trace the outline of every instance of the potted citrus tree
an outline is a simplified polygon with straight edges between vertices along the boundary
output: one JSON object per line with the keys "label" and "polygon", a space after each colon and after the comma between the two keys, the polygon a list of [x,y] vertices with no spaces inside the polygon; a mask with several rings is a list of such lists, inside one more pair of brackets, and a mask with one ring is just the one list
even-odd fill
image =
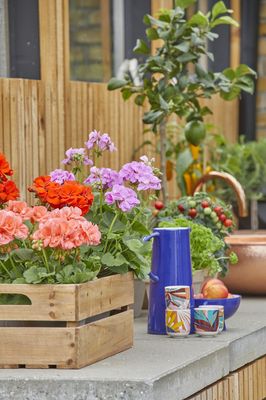
{"label": "potted citrus tree", "polygon": [[[187,19],[185,9],[197,0],[176,0],[174,9],[162,9],[156,18],[150,15],[145,15],[143,21],[147,25],[146,34],[147,40],[138,40],[134,51],[146,55],[146,61],[138,66],[138,72],[140,84],[136,85],[129,75],[122,79],[112,78],[109,83],[108,90],[120,89],[125,101],[134,95],[137,106],[144,106],[148,108],[144,113],[143,122],[151,126],[151,130],[159,137],[159,141],[162,178],[162,192],[164,205],[167,201],[166,168],[166,158],[173,159],[173,153],[176,157],[177,182],[184,193],[185,189],[184,173],[193,162],[192,150],[186,146],[180,146],[179,137],[169,138],[166,129],[167,122],[172,115],[177,115],[179,123],[179,131],[183,132],[187,141],[193,145],[199,145],[204,139],[206,135],[205,116],[213,112],[207,107],[202,105],[201,99],[211,98],[215,94],[219,95],[225,100],[230,101],[238,97],[242,90],[253,94],[255,72],[246,65],[242,64],[235,69],[227,68],[220,72],[213,73],[202,66],[201,59],[203,55],[213,62],[214,57],[208,48],[208,42],[216,39],[219,35],[213,30],[218,26],[224,24],[238,26],[237,22],[231,17],[232,10],[228,9],[222,0],[215,3],[211,10],[205,14],[199,11]],[[154,54],[152,54],[151,45],[155,41],[157,45]],[[168,146],[170,140],[172,146]]]}

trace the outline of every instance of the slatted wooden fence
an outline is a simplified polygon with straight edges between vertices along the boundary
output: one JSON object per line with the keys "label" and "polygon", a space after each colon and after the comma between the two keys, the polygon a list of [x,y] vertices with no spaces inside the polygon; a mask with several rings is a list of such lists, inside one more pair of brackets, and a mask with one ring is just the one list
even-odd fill
{"label": "slatted wooden fence", "polygon": [[[59,167],[65,151],[68,147],[82,147],[89,132],[94,129],[109,133],[120,151],[114,154],[107,155],[103,161],[105,165],[114,168],[119,168],[122,164],[131,160],[135,149],[145,140],[154,140],[153,134],[143,134],[142,114],[143,110],[134,104],[133,100],[123,101],[119,91],[108,92],[105,83],[101,84],[69,81],[69,17],[68,0],[39,0],[40,32],[41,80],[9,79],[0,79],[0,151],[4,152],[16,173],[14,177],[21,190],[22,196],[26,197],[26,189],[31,183],[33,178],[41,174],[47,174],[52,170]],[[214,113],[210,120],[213,124],[218,126],[224,134],[232,139],[236,138],[238,123],[238,102],[225,102],[217,97],[210,101],[210,106]],[[168,0],[153,0],[153,13],[158,7],[171,6],[172,2]],[[170,193],[172,197],[176,195],[175,182],[171,182]],[[147,152],[151,156],[153,151],[147,147],[140,151],[139,156]]]}

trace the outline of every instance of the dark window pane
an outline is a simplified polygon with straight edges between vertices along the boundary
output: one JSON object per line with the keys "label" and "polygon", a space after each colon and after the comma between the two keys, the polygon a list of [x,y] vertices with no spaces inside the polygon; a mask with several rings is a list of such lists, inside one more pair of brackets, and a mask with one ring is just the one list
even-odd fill
{"label": "dark window pane", "polygon": [[9,27],[10,62],[10,76],[15,77],[31,79],[40,79],[40,62],[39,39],[39,25],[38,0],[8,0]]}

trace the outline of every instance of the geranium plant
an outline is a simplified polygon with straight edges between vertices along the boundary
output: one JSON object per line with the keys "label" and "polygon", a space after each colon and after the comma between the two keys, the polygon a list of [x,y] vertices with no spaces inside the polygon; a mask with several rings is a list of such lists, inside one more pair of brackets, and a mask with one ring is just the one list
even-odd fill
{"label": "geranium plant", "polygon": [[7,201],[12,200],[16,200],[19,196],[19,191],[16,185],[10,178],[13,174],[13,170],[11,169],[9,164],[7,160],[6,159],[4,154],[0,153],[0,208],[3,208],[3,206]]}
{"label": "geranium plant", "polygon": [[60,169],[53,170],[49,176],[43,176],[36,178],[29,190],[34,192],[40,203],[50,209],[60,209],[66,206],[74,206],[79,208],[84,216],[92,223],[98,225],[102,236],[100,245],[94,247],[90,246],[83,253],[88,260],[96,259],[100,261],[101,268],[99,272],[100,276],[112,273],[124,273],[130,270],[134,271],[136,276],[144,279],[150,266],[150,244],[141,242],[142,236],[150,233],[148,228],[151,212],[147,206],[152,196],[152,191],[161,189],[160,172],[153,165],[153,160],[149,161],[146,156],[141,157],[140,161],[134,161],[126,164],[118,171],[108,168],[99,168],[97,164],[104,151],[117,151],[108,134],[92,131],[89,136],[84,148],[72,148],[66,151],[66,157],[62,163],[72,168],[71,172]]}

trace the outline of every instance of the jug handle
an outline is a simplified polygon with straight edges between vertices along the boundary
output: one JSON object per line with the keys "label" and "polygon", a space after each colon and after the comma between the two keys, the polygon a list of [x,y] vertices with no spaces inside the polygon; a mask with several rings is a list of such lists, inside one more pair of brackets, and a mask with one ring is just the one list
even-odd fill
{"label": "jug handle", "polygon": [[155,232],[151,234],[142,238],[143,242],[146,242],[155,237],[159,236],[159,232]]}
{"label": "jug handle", "polygon": [[155,283],[159,282],[159,277],[152,272],[151,272],[148,274],[152,282]]}

